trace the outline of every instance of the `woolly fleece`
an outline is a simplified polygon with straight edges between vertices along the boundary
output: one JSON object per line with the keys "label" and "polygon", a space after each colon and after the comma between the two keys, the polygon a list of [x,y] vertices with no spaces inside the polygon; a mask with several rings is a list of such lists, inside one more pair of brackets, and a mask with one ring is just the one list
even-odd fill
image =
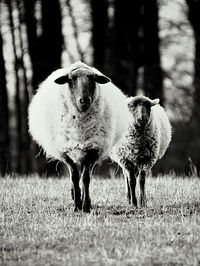
{"label": "woolly fleece", "polygon": [[66,153],[75,163],[79,163],[87,149],[97,149],[99,152],[99,161],[107,158],[111,148],[119,142],[123,132],[127,132],[128,127],[131,116],[126,103],[127,97],[111,82],[104,84],[96,84],[95,95],[93,102],[86,112],[80,112],[75,105],[72,98],[68,84],[60,85],[56,84],[54,80],[59,77],[67,74],[74,69],[78,67],[86,67],[97,73],[101,73],[97,70],[79,61],[67,67],[57,70],[50,75],[40,86],[36,94],[33,98],[29,107],[29,131],[33,138],[45,151],[47,158],[57,159],[63,161]]}

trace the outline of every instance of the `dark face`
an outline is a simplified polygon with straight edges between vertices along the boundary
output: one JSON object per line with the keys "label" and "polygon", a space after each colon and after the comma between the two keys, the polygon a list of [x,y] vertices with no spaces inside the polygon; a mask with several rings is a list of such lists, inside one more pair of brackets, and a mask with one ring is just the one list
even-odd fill
{"label": "dark face", "polygon": [[146,101],[137,100],[132,103],[129,104],[129,108],[131,112],[133,115],[135,121],[135,125],[141,127],[145,126],[148,123],[150,115],[151,109],[151,103],[147,101]]}
{"label": "dark face", "polygon": [[70,75],[69,74],[69,79],[68,83],[71,90],[71,94],[72,94],[75,101],[77,108],[78,106],[79,111],[84,112],[89,108],[94,98],[94,95],[96,87],[95,79],[94,75],[91,71],[83,70],[79,69],[79,70],[72,71]]}
{"label": "dark face", "polygon": [[94,73],[89,69],[81,67],[72,71],[67,75],[59,78],[54,81],[58,84],[61,84],[68,83],[71,94],[74,101],[77,107],[80,112],[84,112],[87,111],[94,99],[96,87],[96,82],[103,84],[108,82],[111,80],[110,79],[103,75],[98,75]]}

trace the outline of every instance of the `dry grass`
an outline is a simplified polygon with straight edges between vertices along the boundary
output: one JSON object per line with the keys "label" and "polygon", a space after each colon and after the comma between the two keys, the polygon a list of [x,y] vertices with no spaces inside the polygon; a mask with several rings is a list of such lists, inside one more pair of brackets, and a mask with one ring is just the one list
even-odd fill
{"label": "dry grass", "polygon": [[200,265],[200,180],[196,178],[183,178],[165,176],[156,178],[149,178],[147,182],[147,190],[148,208],[135,210],[127,206],[123,179],[102,180],[96,178],[91,181],[91,193],[93,209],[90,214],[79,212],[74,214],[70,191],[70,184],[69,179],[42,179],[37,177],[0,179],[0,265],[93,265]]}

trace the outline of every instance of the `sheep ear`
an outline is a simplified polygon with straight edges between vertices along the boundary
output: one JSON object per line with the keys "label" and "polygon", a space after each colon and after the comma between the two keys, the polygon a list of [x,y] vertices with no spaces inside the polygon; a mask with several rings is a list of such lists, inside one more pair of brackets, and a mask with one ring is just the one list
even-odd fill
{"label": "sheep ear", "polygon": [[157,98],[153,100],[151,100],[151,106],[153,106],[157,104],[159,104],[160,100]]}
{"label": "sheep ear", "polygon": [[95,75],[95,81],[100,84],[105,84],[111,81],[111,79],[104,75],[96,74]]}
{"label": "sheep ear", "polygon": [[54,80],[55,83],[61,85],[62,85],[68,82],[69,80],[68,75],[64,75],[66,76],[62,76]]}
{"label": "sheep ear", "polygon": [[134,97],[128,97],[126,100],[128,107],[131,107],[132,106],[134,101]]}

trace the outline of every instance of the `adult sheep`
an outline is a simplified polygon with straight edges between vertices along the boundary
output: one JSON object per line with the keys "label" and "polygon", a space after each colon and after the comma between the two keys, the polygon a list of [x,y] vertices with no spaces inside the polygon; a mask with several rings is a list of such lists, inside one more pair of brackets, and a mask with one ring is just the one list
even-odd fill
{"label": "adult sheep", "polygon": [[127,180],[127,195],[129,203],[137,207],[137,201],[135,193],[137,175],[139,177],[140,191],[140,206],[146,206],[145,185],[145,178],[158,159],[162,157],[168,147],[171,140],[171,126],[165,110],[159,105],[159,99],[150,100],[150,98],[143,96],[135,96],[128,99],[127,103],[130,113],[132,116],[132,120],[125,135],[118,144],[114,146],[109,156],[120,165]]}
{"label": "adult sheep", "polygon": [[[82,209],[86,212],[90,211],[91,203],[89,193],[90,174],[94,165],[107,157],[110,150],[113,145],[118,142],[123,132],[127,130],[128,120],[130,116],[126,102],[126,96],[104,75],[96,69],[79,61],[66,68],[60,69],[52,73],[40,86],[29,107],[29,130],[33,138],[44,150],[47,157],[59,160],[65,163],[68,167],[72,182],[72,197],[74,200],[75,210]],[[79,184],[80,176],[82,179],[82,199]]]}

